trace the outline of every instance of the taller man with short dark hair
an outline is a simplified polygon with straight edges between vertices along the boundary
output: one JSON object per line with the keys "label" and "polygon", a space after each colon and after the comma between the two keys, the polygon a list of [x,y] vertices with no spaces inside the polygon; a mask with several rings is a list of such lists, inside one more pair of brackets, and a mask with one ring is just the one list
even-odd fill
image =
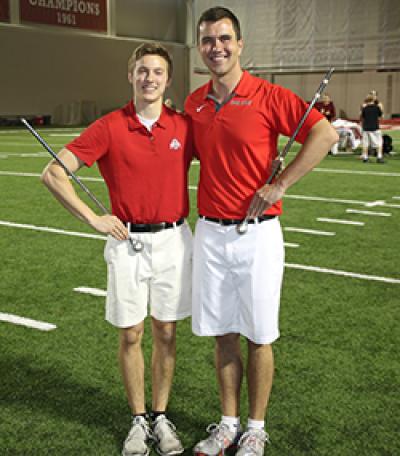
{"label": "taller man with short dark hair", "polygon": [[[198,50],[211,75],[211,80],[188,97],[184,109],[192,119],[195,146],[200,162],[200,177],[198,191],[199,218],[195,230],[193,282],[193,300],[192,321],[194,333],[201,336],[216,336],[216,367],[222,411],[220,423],[208,428],[210,435],[195,446],[194,453],[217,456],[236,443],[239,447],[237,456],[262,455],[267,437],[264,427],[264,420],[273,380],[274,364],[271,344],[279,337],[278,319],[281,287],[284,265],[284,248],[279,216],[282,212],[281,200],[287,190],[321,161],[338,138],[335,131],[321,114],[312,110],[296,138],[303,145],[296,157],[270,185],[264,185],[270,173],[273,160],[277,157],[277,141],[280,134],[291,137],[308,105],[289,90],[252,76],[241,68],[240,57],[243,47],[239,21],[229,9],[217,7],[204,11],[199,20],[197,28]],[[240,346],[240,335],[247,339],[248,355],[247,369],[249,414],[245,432],[241,434],[240,419],[240,392],[244,370]],[[235,230],[247,214],[251,220],[246,234],[241,235]]]}
{"label": "taller man with short dark hair", "polygon": [[[191,312],[191,271],[192,233],[185,220],[189,210],[187,187],[187,172],[192,154],[190,129],[186,118],[163,105],[163,96],[172,76],[172,60],[166,49],[158,44],[145,44],[136,49],[128,63],[128,78],[133,90],[133,100],[124,107],[99,119],[62,150],[59,155],[71,172],[77,172],[83,165],[92,166],[96,161],[108,188],[113,215],[97,215],[77,196],[63,168],[53,160],[43,172],[43,181],[59,201],[75,216],[108,237],[104,255],[108,266],[108,281],[106,305],[106,320],[119,329],[120,339],[119,357],[126,393],[133,417],[132,425],[122,451],[123,456],[146,456],[150,453],[149,440],[156,441],[158,453],[165,456],[180,454],[185,450],[175,432],[175,426],[165,417],[176,362],[176,322],[189,316]],[[144,388],[144,362],[141,344],[149,305],[153,340],[152,365],[152,411],[150,421],[147,415]],[[134,247],[126,240],[132,238]]]}

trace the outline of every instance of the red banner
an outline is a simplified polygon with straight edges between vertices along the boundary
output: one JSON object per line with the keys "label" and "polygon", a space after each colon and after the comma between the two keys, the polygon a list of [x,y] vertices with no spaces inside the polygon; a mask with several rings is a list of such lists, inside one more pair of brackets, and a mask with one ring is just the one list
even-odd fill
{"label": "red banner", "polygon": [[9,10],[9,0],[0,0],[0,21],[3,22],[8,22],[10,21]]}
{"label": "red banner", "polygon": [[20,0],[20,16],[21,22],[32,22],[53,25],[71,27],[106,32],[107,30],[107,11],[106,0]]}

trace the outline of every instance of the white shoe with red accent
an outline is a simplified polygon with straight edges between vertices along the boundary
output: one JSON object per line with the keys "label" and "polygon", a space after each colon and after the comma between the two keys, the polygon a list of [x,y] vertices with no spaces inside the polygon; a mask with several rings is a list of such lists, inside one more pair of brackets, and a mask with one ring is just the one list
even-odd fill
{"label": "white shoe with red accent", "polygon": [[269,443],[269,437],[267,433],[263,430],[254,429],[250,429],[243,433],[238,443],[238,450],[236,456],[264,456],[264,450],[265,442]]}
{"label": "white shoe with red accent", "polygon": [[241,433],[239,432],[232,432],[227,425],[223,423],[217,424],[213,423],[207,427],[207,431],[210,435],[205,439],[197,443],[193,451],[196,456],[222,456],[226,450],[235,446]]}

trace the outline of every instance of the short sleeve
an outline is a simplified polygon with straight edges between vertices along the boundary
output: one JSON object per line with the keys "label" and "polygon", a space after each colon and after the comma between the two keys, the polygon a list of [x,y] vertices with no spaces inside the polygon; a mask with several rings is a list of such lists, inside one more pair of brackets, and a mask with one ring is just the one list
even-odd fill
{"label": "short sleeve", "polygon": [[107,153],[109,146],[109,132],[107,123],[105,119],[101,118],[93,123],[88,128],[84,130],[80,136],[65,146],[69,150],[88,166],[92,166],[97,160]]}
{"label": "short sleeve", "polygon": [[[278,86],[276,86],[271,96],[271,104],[272,122],[275,129],[281,134],[290,137],[295,131],[301,119],[310,105],[288,89]],[[295,140],[300,143],[304,143],[311,129],[316,123],[325,117],[313,107],[310,112],[303,125],[296,137]]]}

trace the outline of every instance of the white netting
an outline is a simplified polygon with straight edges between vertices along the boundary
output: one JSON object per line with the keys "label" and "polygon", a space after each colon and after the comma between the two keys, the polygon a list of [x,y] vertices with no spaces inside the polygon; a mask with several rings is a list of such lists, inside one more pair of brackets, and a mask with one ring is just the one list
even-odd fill
{"label": "white netting", "polygon": [[[242,59],[243,66],[270,72],[297,70],[320,70],[329,66],[333,66],[340,70],[375,69],[400,69],[400,0],[394,0],[316,0],[194,0],[194,18],[195,24],[204,9],[219,5],[231,9],[238,17],[242,26],[243,37],[246,43]],[[203,67],[198,55],[195,66]]]}

